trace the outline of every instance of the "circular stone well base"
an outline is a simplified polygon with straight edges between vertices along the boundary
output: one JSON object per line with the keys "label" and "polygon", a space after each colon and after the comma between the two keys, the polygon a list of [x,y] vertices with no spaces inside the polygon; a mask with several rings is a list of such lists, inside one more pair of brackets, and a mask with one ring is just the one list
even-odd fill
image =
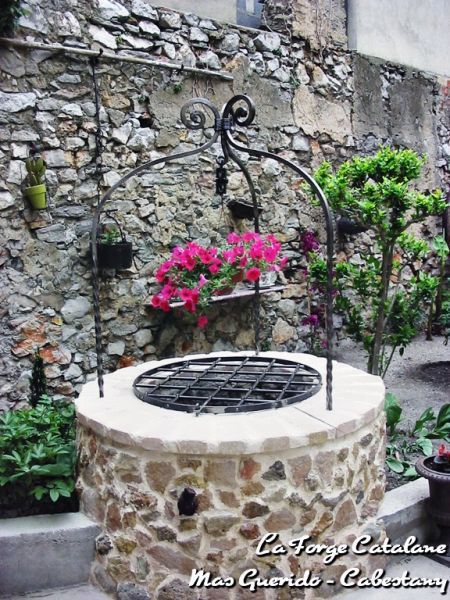
{"label": "circular stone well base", "polygon": [[[378,556],[346,554],[328,566],[322,554],[296,555],[288,543],[295,538],[310,536],[308,543],[349,544],[365,532],[381,543],[386,533],[375,523],[375,516],[384,494],[384,466],[385,426],[383,409],[384,387],[381,379],[340,363],[334,363],[332,412],[325,410],[325,384],[314,397],[287,407],[253,413],[198,415],[164,409],[140,401],[133,394],[132,383],[139,374],[155,366],[156,362],[117,371],[105,377],[105,398],[99,399],[96,381],[86,384],[77,402],[81,507],[103,530],[94,567],[94,579],[109,592],[124,586],[157,600],[233,598],[301,598],[300,590],[262,588],[254,595],[238,585],[220,590],[187,587],[193,569],[202,569],[214,576],[239,578],[242,572],[254,566],[262,577],[300,575],[307,570],[326,580],[335,578],[338,584],[306,589],[304,598],[327,597],[337,592],[340,574],[348,567],[360,567],[363,574],[372,572],[379,560]],[[192,516],[179,516],[177,501],[186,486],[196,490],[199,510]],[[325,360],[308,355],[269,352],[262,355],[297,360],[318,370],[325,382]],[[277,534],[277,542],[287,547],[287,553],[256,555],[256,547],[267,534]]]}

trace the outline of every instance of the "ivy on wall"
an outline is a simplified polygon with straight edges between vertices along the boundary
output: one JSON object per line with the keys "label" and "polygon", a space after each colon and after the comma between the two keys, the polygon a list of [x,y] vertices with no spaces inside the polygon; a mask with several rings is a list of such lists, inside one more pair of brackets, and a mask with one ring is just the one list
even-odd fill
{"label": "ivy on wall", "polygon": [[21,0],[3,0],[3,4],[2,8],[0,12],[0,36],[7,36],[12,35],[18,19],[24,14],[25,14],[24,9],[20,6]]}

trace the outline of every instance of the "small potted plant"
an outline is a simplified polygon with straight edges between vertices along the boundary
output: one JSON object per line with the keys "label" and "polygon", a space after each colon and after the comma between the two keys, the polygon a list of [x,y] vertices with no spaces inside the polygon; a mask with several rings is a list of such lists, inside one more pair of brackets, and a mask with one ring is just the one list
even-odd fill
{"label": "small potted plant", "polygon": [[428,501],[427,508],[429,514],[440,531],[439,543],[447,545],[447,551],[445,555],[435,556],[436,560],[450,566],[450,447],[447,448],[442,442],[439,447],[436,455],[428,457],[423,457],[418,460],[416,464],[417,473],[427,479],[428,478],[430,494]]}
{"label": "small potted plant", "polygon": [[45,177],[46,163],[40,156],[37,148],[33,147],[31,151],[31,155],[25,162],[27,173],[26,182],[26,186],[24,190],[25,195],[33,208],[40,210],[45,209],[47,206],[46,190]]}
{"label": "small potted plant", "polygon": [[98,264],[100,269],[129,269],[132,263],[132,243],[126,240],[123,233],[118,225],[111,225],[109,226],[104,226],[97,245]]}
{"label": "small potted plant", "polygon": [[272,235],[263,236],[253,232],[246,232],[241,235],[234,233],[229,234],[225,243],[218,247],[204,247],[195,242],[190,242],[184,247],[179,246],[173,249],[171,257],[160,265],[155,274],[156,279],[162,286],[161,290],[151,298],[151,307],[168,312],[175,306],[183,311],[197,316],[197,324],[201,329],[209,322],[204,312],[213,296],[231,292],[238,281],[257,282],[263,273],[282,270],[288,259],[281,257],[281,243]]}

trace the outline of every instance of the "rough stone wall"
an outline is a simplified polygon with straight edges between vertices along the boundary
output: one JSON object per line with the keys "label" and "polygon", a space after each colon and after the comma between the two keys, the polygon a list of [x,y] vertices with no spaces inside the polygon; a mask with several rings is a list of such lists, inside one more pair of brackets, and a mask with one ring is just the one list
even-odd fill
{"label": "rough stone wall", "polygon": [[[122,592],[124,598],[139,597],[160,600],[231,598],[285,599],[292,598],[324,598],[336,593],[340,585],[305,590],[259,590],[254,595],[241,588],[225,589],[201,588],[201,594],[187,585],[193,568],[202,568],[217,576],[238,578],[245,569],[258,568],[262,577],[276,577],[292,573],[299,577],[309,569],[324,580],[337,579],[349,567],[360,567],[362,576],[381,566],[384,557],[348,554],[327,567],[320,555],[295,556],[292,549],[285,555],[256,556],[255,549],[264,534],[279,532],[278,542],[287,545],[290,540],[303,536],[311,536],[309,543],[350,544],[360,535],[371,535],[373,543],[382,543],[386,532],[374,521],[384,493],[385,418],[383,413],[368,425],[339,439],[298,449],[243,456],[213,456],[160,454],[132,447],[124,447],[102,438],[83,427],[79,427],[80,475],[78,484],[83,512],[100,525],[103,534],[97,541],[97,552],[93,570],[94,580],[109,593]],[[177,500],[186,485],[198,491],[199,510],[191,517],[178,517]]]}
{"label": "rough stone wall", "polygon": [[[360,151],[373,151],[382,142],[404,144],[429,154],[425,186],[435,185],[448,165],[448,100],[441,85],[432,77],[347,52],[343,2],[333,2],[333,13],[325,21],[318,2],[267,0],[264,33],[152,7],[142,0],[90,2],[86,0],[26,0],[27,15],[20,19],[16,37],[111,50],[229,72],[234,78],[233,83],[101,59],[97,67],[100,92],[103,156],[102,193],[129,169],[151,158],[196,147],[205,134],[187,131],[179,122],[180,106],[193,96],[207,96],[219,107],[235,93],[247,93],[256,101],[256,124],[238,136],[248,144],[282,154],[312,169],[325,159],[338,163]],[[55,397],[74,396],[87,376],[92,376],[96,365],[89,265],[89,232],[97,195],[95,148],[96,121],[91,70],[87,58],[38,50],[1,49],[0,54],[0,234],[4,242],[0,251],[2,308],[0,339],[1,360],[0,411],[27,396],[32,352],[39,347],[46,363],[50,390]],[[110,206],[137,251],[133,268],[103,279],[101,295],[107,370],[131,363],[186,352],[252,347],[251,304],[247,299],[214,306],[209,326],[204,332],[171,317],[146,310],[154,268],[172,245],[192,239],[213,243],[231,229],[247,226],[233,221],[214,193],[215,150],[201,159],[177,162],[132,180],[115,194]],[[261,192],[262,230],[278,234],[293,257],[300,226],[316,229],[324,240],[320,212],[302,199],[299,180],[282,174],[277,164],[267,160],[248,165]],[[302,281],[296,260],[288,289],[263,299],[264,348],[305,350],[302,316],[306,308]],[[30,211],[19,189],[25,175],[24,161],[30,142],[41,142],[48,163],[47,178],[50,203],[48,211]],[[243,196],[243,176],[234,171],[230,176],[230,196]],[[279,14],[284,5],[287,16],[293,11],[291,30]],[[349,255],[356,251],[353,243],[345,247]]]}

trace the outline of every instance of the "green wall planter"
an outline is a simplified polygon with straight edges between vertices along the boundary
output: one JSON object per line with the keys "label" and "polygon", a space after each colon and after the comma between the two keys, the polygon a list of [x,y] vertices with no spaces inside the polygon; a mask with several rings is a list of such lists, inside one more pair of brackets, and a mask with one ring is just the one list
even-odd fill
{"label": "green wall planter", "polygon": [[47,207],[46,194],[46,185],[44,184],[37,185],[25,188],[25,194],[31,205],[35,209],[44,209]]}

